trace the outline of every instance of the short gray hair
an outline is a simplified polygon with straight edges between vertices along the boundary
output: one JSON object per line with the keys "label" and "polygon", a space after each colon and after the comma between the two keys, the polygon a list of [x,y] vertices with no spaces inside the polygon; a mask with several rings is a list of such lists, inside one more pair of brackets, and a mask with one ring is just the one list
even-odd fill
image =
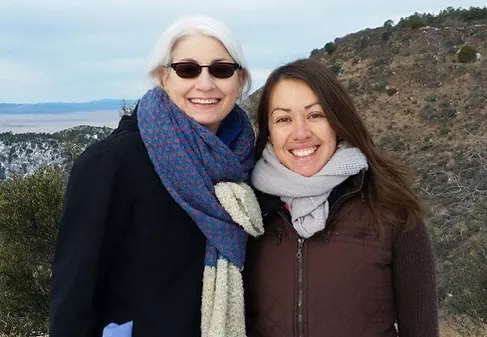
{"label": "short gray hair", "polygon": [[242,96],[246,96],[250,92],[252,83],[250,73],[240,43],[234,38],[230,29],[223,23],[211,17],[202,15],[183,16],[165,30],[156,44],[149,58],[148,75],[155,84],[162,87],[160,73],[161,67],[168,67],[172,61],[171,53],[174,46],[180,39],[186,36],[201,34],[212,37],[220,41],[237,64],[238,63],[246,72],[246,78],[242,92]]}

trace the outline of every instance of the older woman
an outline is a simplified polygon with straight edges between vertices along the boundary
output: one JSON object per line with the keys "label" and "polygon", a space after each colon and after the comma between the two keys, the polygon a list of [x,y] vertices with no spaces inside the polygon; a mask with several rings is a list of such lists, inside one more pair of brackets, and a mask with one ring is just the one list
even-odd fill
{"label": "older woman", "polygon": [[260,239],[250,239],[246,269],[247,315],[249,337],[341,337],[359,336],[364,337],[438,337],[437,303],[434,259],[419,200],[413,191],[411,175],[406,167],[383,154],[375,147],[349,96],[326,66],[311,60],[297,60],[273,71],[264,86],[258,111],[257,162],[252,175],[252,183],[259,192],[259,199],[264,217],[265,234]]}
{"label": "older woman", "polygon": [[243,266],[248,231],[257,236],[261,231],[256,214],[261,215],[256,199],[252,205],[253,191],[246,185],[254,162],[254,136],[251,124],[245,112],[236,104],[236,100],[250,88],[250,76],[240,47],[224,24],[208,17],[196,16],[181,19],[166,30],[154,49],[149,74],[156,85],[141,98],[133,114],[124,117],[112,135],[88,148],[75,163],[69,180],[53,266],[50,327],[50,337],[126,336],[145,337],[158,336],[245,336],[242,282],[240,272]]}

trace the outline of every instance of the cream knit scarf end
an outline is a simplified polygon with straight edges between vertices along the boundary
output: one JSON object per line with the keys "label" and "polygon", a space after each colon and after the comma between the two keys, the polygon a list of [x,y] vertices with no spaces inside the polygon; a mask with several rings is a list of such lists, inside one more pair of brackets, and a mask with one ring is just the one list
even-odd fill
{"label": "cream knit scarf end", "polygon": [[[245,322],[243,281],[241,271],[237,267],[226,260],[219,258],[216,267],[205,266],[203,280],[201,333],[202,337],[246,337]],[[261,235],[264,231],[260,208],[252,189],[245,183],[235,183],[223,182],[215,185],[216,196],[223,207],[230,215],[235,222],[244,228],[247,233],[255,237]]]}

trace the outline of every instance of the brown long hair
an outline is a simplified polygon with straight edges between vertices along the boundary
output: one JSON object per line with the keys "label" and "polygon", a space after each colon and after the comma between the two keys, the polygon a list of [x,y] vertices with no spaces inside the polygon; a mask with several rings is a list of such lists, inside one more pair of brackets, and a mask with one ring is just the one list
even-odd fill
{"label": "brown long hair", "polygon": [[423,221],[425,213],[422,203],[413,189],[413,174],[407,166],[381,153],[376,147],[364,123],[358,114],[350,96],[327,66],[311,59],[300,59],[277,68],[269,76],[263,88],[257,112],[258,132],[256,142],[256,151],[257,161],[261,157],[269,136],[268,120],[270,99],[275,86],[282,80],[287,79],[300,80],[307,84],[317,96],[327,116],[329,122],[335,131],[338,137],[345,140],[362,151],[368,159],[369,168],[365,175],[364,189],[368,196],[367,200],[374,214],[380,228],[384,229],[386,225],[398,225],[406,229],[413,229],[419,221]]}

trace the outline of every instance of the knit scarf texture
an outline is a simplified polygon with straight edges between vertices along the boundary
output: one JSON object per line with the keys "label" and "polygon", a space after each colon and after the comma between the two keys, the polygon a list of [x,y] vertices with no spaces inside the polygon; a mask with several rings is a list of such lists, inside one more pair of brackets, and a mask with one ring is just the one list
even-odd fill
{"label": "knit scarf texture", "polygon": [[173,198],[190,216],[207,238],[205,265],[215,266],[218,258],[223,256],[239,268],[243,267],[247,237],[245,230],[236,224],[217,200],[214,190],[214,185],[219,182],[244,182],[248,180],[253,164],[253,152],[254,136],[251,124],[245,112],[237,104],[227,117],[242,125],[241,131],[231,148],[218,137],[178,108],[163,90],[156,87],[145,94],[139,102],[138,112],[138,124],[141,136],[153,165],[162,183]]}
{"label": "knit scarf texture", "polygon": [[333,189],[349,177],[369,168],[365,155],[357,148],[344,141],[340,141],[334,154],[318,173],[310,177],[303,176],[290,170],[282,164],[276,156],[272,145],[267,143],[261,158],[256,164],[252,174],[251,180],[254,187],[265,193],[278,196],[289,206],[292,220],[292,225],[301,238],[307,238],[324,229],[329,213],[328,197]]}

